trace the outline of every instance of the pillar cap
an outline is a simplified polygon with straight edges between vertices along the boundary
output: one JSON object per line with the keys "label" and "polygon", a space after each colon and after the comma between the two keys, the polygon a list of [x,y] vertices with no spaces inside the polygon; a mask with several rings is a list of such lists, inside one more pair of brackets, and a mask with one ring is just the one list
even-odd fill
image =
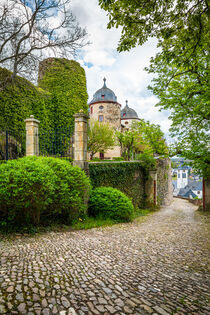
{"label": "pillar cap", "polygon": [[79,111],[80,112],[73,115],[75,119],[76,118],[84,118],[88,119],[89,118],[88,115],[86,115],[82,109]]}
{"label": "pillar cap", "polygon": [[40,121],[36,119],[35,119],[33,115],[31,115],[29,116],[31,117],[24,120],[25,124],[27,122],[34,122],[38,124],[40,124]]}

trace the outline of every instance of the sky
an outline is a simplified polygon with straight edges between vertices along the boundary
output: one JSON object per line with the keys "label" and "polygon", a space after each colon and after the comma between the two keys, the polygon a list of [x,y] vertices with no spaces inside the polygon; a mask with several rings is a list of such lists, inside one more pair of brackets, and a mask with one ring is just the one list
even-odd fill
{"label": "sky", "polygon": [[152,75],[147,73],[144,68],[149,65],[150,58],[155,55],[157,51],[155,39],[151,39],[144,45],[133,49],[128,52],[117,53],[117,45],[121,34],[120,29],[113,28],[110,30],[107,29],[107,23],[108,21],[107,12],[103,11],[98,4],[98,0],[89,0],[84,2],[80,0],[71,0],[71,8],[77,19],[82,27],[86,27],[91,45],[84,47],[76,60],[84,67],[86,72],[89,101],[91,101],[94,93],[103,86],[103,78],[106,77],[106,83],[108,88],[112,89],[117,97],[117,100],[124,108],[126,99],[128,101],[128,105],[136,111],[139,117],[161,126],[162,131],[168,136],[168,132],[170,125],[170,120],[168,120],[169,112],[165,111],[160,112],[158,108],[154,105],[159,101],[146,87],[151,83]]}

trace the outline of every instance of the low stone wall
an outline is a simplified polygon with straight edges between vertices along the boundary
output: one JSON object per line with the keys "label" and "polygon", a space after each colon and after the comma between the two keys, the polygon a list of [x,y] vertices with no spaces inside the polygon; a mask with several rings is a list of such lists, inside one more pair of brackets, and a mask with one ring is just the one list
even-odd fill
{"label": "low stone wall", "polygon": [[127,196],[131,198],[135,206],[141,208],[145,207],[145,200],[146,198],[145,189],[146,173],[139,162],[117,162],[111,161],[113,162],[93,162],[89,163],[89,174],[93,187],[105,186],[109,186],[120,190],[126,194]]}
{"label": "low stone wall", "polygon": [[[108,186],[116,188],[120,190],[130,197],[135,205],[141,208],[150,205],[154,204],[154,199],[157,199],[157,204],[162,205],[168,205],[172,202],[173,196],[173,192],[171,172],[171,164],[170,159],[159,159],[157,162],[157,192],[155,186],[154,179],[150,178],[149,172],[145,170],[142,166],[140,162],[136,161],[132,161],[126,162],[122,161],[100,162],[93,162],[89,163],[89,174],[93,187]],[[157,198],[153,198],[156,193]]]}
{"label": "low stone wall", "polygon": [[161,205],[170,205],[173,199],[173,188],[172,184],[171,167],[171,162],[169,158],[165,158],[163,159],[158,159],[157,162],[157,193],[158,203]]}

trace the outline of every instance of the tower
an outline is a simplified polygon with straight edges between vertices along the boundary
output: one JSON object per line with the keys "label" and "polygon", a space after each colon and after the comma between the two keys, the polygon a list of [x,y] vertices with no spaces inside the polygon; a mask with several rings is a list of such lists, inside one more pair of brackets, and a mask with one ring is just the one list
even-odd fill
{"label": "tower", "polygon": [[126,105],[121,111],[121,123],[123,130],[129,130],[131,126],[134,121],[138,121],[140,120],[135,110],[134,110],[128,106],[128,102],[126,99]]}
{"label": "tower", "polygon": [[[101,122],[109,123],[115,130],[121,131],[121,110],[120,112],[121,105],[117,102],[117,98],[114,92],[106,86],[106,78],[103,79],[104,82],[103,87],[96,91],[94,95],[93,94],[93,98],[89,104],[89,110],[90,120],[92,119],[97,120]],[[119,146],[115,146],[112,150],[108,150],[108,151],[104,153],[104,158],[108,158],[119,157],[121,152],[120,153],[120,148]]]}

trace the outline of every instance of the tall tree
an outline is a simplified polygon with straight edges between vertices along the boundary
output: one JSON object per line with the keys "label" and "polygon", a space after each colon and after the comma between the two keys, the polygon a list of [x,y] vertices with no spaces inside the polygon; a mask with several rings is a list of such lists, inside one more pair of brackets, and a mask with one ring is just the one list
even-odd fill
{"label": "tall tree", "polygon": [[160,101],[157,105],[162,109],[169,109],[171,113],[170,117],[172,121],[171,134],[177,139],[176,148],[176,153],[179,153],[191,160],[194,168],[206,177],[210,177],[210,155],[209,150],[210,140],[209,129],[210,125],[209,120],[210,115],[209,104],[209,55],[208,51],[209,33],[208,21],[209,19],[209,8],[207,0],[153,0],[149,1],[143,0],[116,0],[112,1],[108,0],[99,0],[101,7],[109,12],[110,21],[107,27],[122,26],[122,34],[118,49],[120,51],[129,50],[137,45],[142,45],[150,37],[156,37],[161,50],[155,57],[151,59],[151,64],[147,71],[157,74],[153,80],[153,84],[150,88]]}
{"label": "tall tree", "polygon": [[115,140],[114,131],[112,127],[107,123],[104,123],[96,121],[91,121],[90,124],[88,132],[88,152],[90,152],[90,159],[92,160],[94,156],[97,152],[103,153],[109,149],[113,148],[115,144]]}
{"label": "tall tree", "polygon": [[[22,75],[27,78],[31,79],[34,70],[37,70],[38,62],[44,58],[51,56],[58,57],[64,57],[68,58],[77,52],[77,50],[87,44],[86,39],[86,30],[80,27],[70,9],[69,0],[1,0],[0,7],[0,65],[7,68],[12,71],[12,76],[6,79],[11,82],[15,78],[17,74]],[[0,82],[2,88],[9,82]]]}
{"label": "tall tree", "polygon": [[121,132],[116,132],[117,139],[121,147],[122,156],[129,160],[139,153],[144,153],[150,156],[168,156],[168,149],[165,141],[163,132],[161,130],[159,125],[152,124],[148,121],[142,120],[138,122],[133,122],[130,130]]}

